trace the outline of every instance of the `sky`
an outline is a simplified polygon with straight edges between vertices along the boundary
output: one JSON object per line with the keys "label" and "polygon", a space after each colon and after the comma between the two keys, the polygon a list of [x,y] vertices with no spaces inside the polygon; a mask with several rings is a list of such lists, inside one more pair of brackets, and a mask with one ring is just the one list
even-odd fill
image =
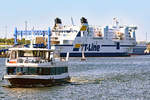
{"label": "sky", "polygon": [[25,21],[27,21],[27,23],[28,29],[32,29],[34,26],[34,29],[40,29],[44,30],[48,29],[49,26],[53,26],[54,24],[54,19],[57,17],[61,18],[64,25],[71,25],[71,17],[73,18],[75,25],[79,25],[80,23],[80,18],[83,16],[87,18],[90,25],[96,25],[103,26],[107,25],[112,24],[112,18],[114,17],[118,17],[120,24],[127,25],[135,25],[139,28],[136,32],[136,36],[138,41],[145,41],[146,39],[146,32],[147,34],[147,41],[150,41],[150,8],[149,3],[150,5],[150,0],[0,0],[0,37],[12,37],[14,32],[14,28],[16,27],[20,30],[26,29],[25,28]]}

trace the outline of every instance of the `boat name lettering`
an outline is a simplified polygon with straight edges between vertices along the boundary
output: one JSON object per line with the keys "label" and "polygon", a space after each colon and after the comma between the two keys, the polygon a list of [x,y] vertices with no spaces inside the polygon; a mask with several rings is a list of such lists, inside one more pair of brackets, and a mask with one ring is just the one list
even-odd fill
{"label": "boat name lettering", "polygon": [[91,44],[84,44],[80,45],[84,48],[84,51],[100,51],[100,45],[94,45],[93,43]]}

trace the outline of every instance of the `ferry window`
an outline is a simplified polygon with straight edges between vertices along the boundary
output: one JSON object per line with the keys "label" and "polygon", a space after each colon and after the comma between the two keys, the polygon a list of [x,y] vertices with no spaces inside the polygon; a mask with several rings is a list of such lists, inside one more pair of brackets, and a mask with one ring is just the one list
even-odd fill
{"label": "ferry window", "polygon": [[68,67],[65,67],[65,72],[68,72]]}
{"label": "ferry window", "polygon": [[16,70],[17,73],[22,72],[23,69],[21,67],[17,67]]}
{"label": "ferry window", "polygon": [[28,67],[23,67],[22,71],[23,75],[28,75]]}
{"label": "ferry window", "polygon": [[18,51],[18,56],[20,57],[24,57],[24,51]]}
{"label": "ferry window", "polygon": [[25,51],[24,56],[27,57],[33,57],[33,55],[32,51]]}
{"label": "ferry window", "polygon": [[61,74],[62,72],[62,67],[56,67],[56,74]]}
{"label": "ferry window", "polygon": [[45,57],[49,62],[49,58],[50,52],[45,52]]}
{"label": "ferry window", "polygon": [[10,75],[14,75],[16,72],[16,67],[7,67],[7,74]]}
{"label": "ferry window", "polygon": [[52,75],[56,75],[55,70],[56,72],[55,67],[51,67],[53,68],[50,68],[50,74]]}
{"label": "ferry window", "polygon": [[38,55],[37,51],[33,51],[33,56],[35,57],[39,56]]}
{"label": "ferry window", "polygon": [[43,57],[45,60],[46,54],[46,52],[43,52]]}
{"label": "ferry window", "polygon": [[68,72],[68,68],[66,67],[64,67],[64,73]]}
{"label": "ferry window", "polygon": [[43,51],[41,51],[37,53],[37,57],[39,57],[44,58],[45,56]]}
{"label": "ferry window", "polygon": [[28,69],[29,73],[29,75],[37,75],[37,68],[31,67],[29,67],[29,71]]}
{"label": "ferry window", "polygon": [[60,68],[56,67],[55,69],[56,73],[56,75],[59,74],[59,70],[58,69]]}
{"label": "ferry window", "polygon": [[64,73],[64,67],[61,67],[60,70],[60,74]]}
{"label": "ferry window", "polygon": [[41,50],[39,56],[42,57],[43,56],[43,52]]}
{"label": "ferry window", "polygon": [[42,68],[42,75],[50,75],[50,68]]}
{"label": "ferry window", "polygon": [[23,67],[16,67],[16,74],[19,75],[23,75],[24,74],[23,71]]}
{"label": "ferry window", "polygon": [[37,73],[38,75],[42,75],[42,68],[37,68]]}
{"label": "ferry window", "polygon": [[17,55],[17,52],[16,51],[12,51],[11,55],[11,59],[16,59]]}

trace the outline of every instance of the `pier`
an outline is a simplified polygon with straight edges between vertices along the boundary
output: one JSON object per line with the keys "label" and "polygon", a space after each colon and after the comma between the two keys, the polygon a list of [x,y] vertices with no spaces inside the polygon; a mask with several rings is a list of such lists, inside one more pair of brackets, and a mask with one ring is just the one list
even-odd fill
{"label": "pier", "polygon": [[0,49],[0,58],[2,58],[7,57],[8,53],[8,51],[7,53],[8,49]]}

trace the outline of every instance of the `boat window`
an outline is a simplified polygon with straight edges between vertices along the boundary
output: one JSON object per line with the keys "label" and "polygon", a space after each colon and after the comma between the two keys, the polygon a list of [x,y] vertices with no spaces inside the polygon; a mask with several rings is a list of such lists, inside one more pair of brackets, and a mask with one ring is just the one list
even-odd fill
{"label": "boat window", "polygon": [[22,68],[21,67],[17,67],[16,70],[17,74],[19,72],[22,72]]}
{"label": "boat window", "polygon": [[17,75],[15,74],[20,75],[60,75],[60,74],[68,72],[68,68],[66,67],[58,67],[44,68],[30,67],[7,67],[7,74],[10,75]]}
{"label": "boat window", "polygon": [[45,58],[47,53],[43,51],[19,51],[19,57],[40,57],[44,59]]}
{"label": "boat window", "polygon": [[65,73],[68,72],[68,68],[66,67],[64,67],[64,71]]}
{"label": "boat window", "polygon": [[28,67],[23,67],[22,71],[23,75],[28,75]]}
{"label": "boat window", "polygon": [[14,67],[7,67],[7,74],[10,75],[14,75],[16,72],[16,68]]}
{"label": "boat window", "polygon": [[56,74],[55,71],[56,73],[56,68],[54,67],[53,66],[50,70],[50,74],[52,75],[56,75]]}
{"label": "boat window", "polygon": [[23,59],[18,59],[17,62],[19,63],[23,63]]}
{"label": "boat window", "polygon": [[59,72],[58,67],[54,68],[57,69],[55,71],[57,72],[55,73],[56,75],[60,73]]}
{"label": "boat window", "polygon": [[66,70],[67,67],[58,67],[54,68],[56,69],[56,74],[55,72],[56,75],[61,74],[67,72],[67,68]]}
{"label": "boat window", "polygon": [[45,52],[45,59],[49,61],[50,59],[50,52]]}
{"label": "boat window", "polygon": [[29,67],[28,72],[29,75],[37,75],[37,68],[31,67]]}
{"label": "boat window", "polygon": [[42,75],[50,75],[50,68],[42,68]]}
{"label": "boat window", "polygon": [[61,68],[58,68],[59,72],[59,74],[62,74],[63,72],[63,67],[59,67]]}
{"label": "boat window", "polygon": [[27,57],[33,57],[33,52],[31,51],[25,51],[24,56]]}
{"label": "boat window", "polygon": [[42,68],[37,68],[37,75],[42,75]]}
{"label": "boat window", "polygon": [[33,52],[31,51],[18,51],[18,56],[21,57],[32,57],[33,56]]}
{"label": "boat window", "polygon": [[36,57],[38,56],[38,52],[37,51],[33,51],[33,56]]}
{"label": "boat window", "polygon": [[18,56],[20,57],[24,57],[24,51],[18,51]]}
{"label": "boat window", "polygon": [[12,51],[11,55],[11,59],[16,59],[17,55],[17,52],[16,51]]}
{"label": "boat window", "polygon": [[23,67],[17,67],[16,70],[16,74],[19,75],[23,75]]}

